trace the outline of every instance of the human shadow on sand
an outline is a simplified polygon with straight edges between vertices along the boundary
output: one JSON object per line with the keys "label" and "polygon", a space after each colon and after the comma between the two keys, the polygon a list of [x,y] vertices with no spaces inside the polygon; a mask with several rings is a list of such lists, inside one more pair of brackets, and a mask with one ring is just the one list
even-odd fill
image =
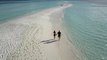
{"label": "human shadow on sand", "polygon": [[52,42],[57,42],[59,40],[50,39],[48,40],[41,41],[41,43],[45,44],[54,43]]}

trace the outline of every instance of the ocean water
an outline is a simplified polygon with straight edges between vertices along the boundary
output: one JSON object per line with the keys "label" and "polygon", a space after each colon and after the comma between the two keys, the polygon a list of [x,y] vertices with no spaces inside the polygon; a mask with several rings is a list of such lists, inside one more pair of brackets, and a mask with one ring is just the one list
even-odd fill
{"label": "ocean water", "polygon": [[2,21],[6,21],[10,19],[16,18],[16,17],[25,15],[26,14],[33,12],[37,12],[47,8],[49,8],[57,5],[58,4],[54,1],[55,2],[49,2],[45,1],[43,2],[0,2],[0,23]]}
{"label": "ocean water", "polygon": [[70,42],[71,42],[80,53],[82,58],[82,60],[107,60],[107,5],[98,4],[94,3],[84,2],[72,2],[70,3],[74,5],[73,6],[65,10],[64,23],[66,31],[67,32],[69,37],[68,37]]}

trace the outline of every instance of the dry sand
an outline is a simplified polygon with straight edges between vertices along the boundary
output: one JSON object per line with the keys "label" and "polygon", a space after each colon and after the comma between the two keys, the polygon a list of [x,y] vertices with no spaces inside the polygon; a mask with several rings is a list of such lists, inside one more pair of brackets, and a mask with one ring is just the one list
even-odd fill
{"label": "dry sand", "polygon": [[[0,60],[77,60],[77,59],[79,60],[77,55],[74,54],[73,48],[71,48],[71,46],[68,40],[67,39],[66,35],[64,35],[65,33],[63,32],[62,25],[63,11],[64,9],[71,6],[72,5],[68,5],[64,6],[59,6],[57,7],[44,10],[35,14],[33,14],[21,17],[11,21],[6,22],[0,25]],[[53,39],[53,30],[57,30],[55,31],[61,30],[62,32],[62,37],[60,41],[54,40]]]}

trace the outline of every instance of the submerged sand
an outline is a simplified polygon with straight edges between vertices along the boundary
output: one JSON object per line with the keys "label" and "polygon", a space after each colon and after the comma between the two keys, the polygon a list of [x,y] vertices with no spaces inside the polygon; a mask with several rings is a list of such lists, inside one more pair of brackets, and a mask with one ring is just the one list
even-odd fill
{"label": "submerged sand", "polygon": [[[63,12],[64,9],[69,7],[71,6],[70,4],[65,6],[60,6],[44,10],[40,12],[18,18],[14,20],[6,22],[0,25],[0,60],[79,60],[77,54],[73,53],[75,52],[71,46],[71,45],[68,40],[65,33],[64,32],[62,28],[62,19],[64,15]],[[57,37],[55,41],[53,38],[53,30],[57,30],[55,31],[61,30],[62,33],[62,37],[60,41],[59,42]]]}

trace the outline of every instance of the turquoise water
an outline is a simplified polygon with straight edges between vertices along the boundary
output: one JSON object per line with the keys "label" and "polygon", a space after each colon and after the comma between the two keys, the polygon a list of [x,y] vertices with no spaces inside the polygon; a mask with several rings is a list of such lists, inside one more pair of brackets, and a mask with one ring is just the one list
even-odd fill
{"label": "turquoise water", "polygon": [[25,14],[33,12],[33,11],[36,12],[40,11],[44,9],[49,8],[53,6],[56,6],[57,5],[56,2],[3,2],[5,3],[1,2],[4,4],[0,4],[0,21],[5,21],[10,19],[13,18],[24,15]]}
{"label": "turquoise water", "polygon": [[68,35],[71,42],[76,48],[80,53],[83,58],[82,60],[107,60],[107,9],[106,5],[97,4],[93,3],[83,2],[70,2],[74,5],[73,6],[65,10],[65,13],[64,22],[66,26],[66,30],[68,34],[69,33]]}

